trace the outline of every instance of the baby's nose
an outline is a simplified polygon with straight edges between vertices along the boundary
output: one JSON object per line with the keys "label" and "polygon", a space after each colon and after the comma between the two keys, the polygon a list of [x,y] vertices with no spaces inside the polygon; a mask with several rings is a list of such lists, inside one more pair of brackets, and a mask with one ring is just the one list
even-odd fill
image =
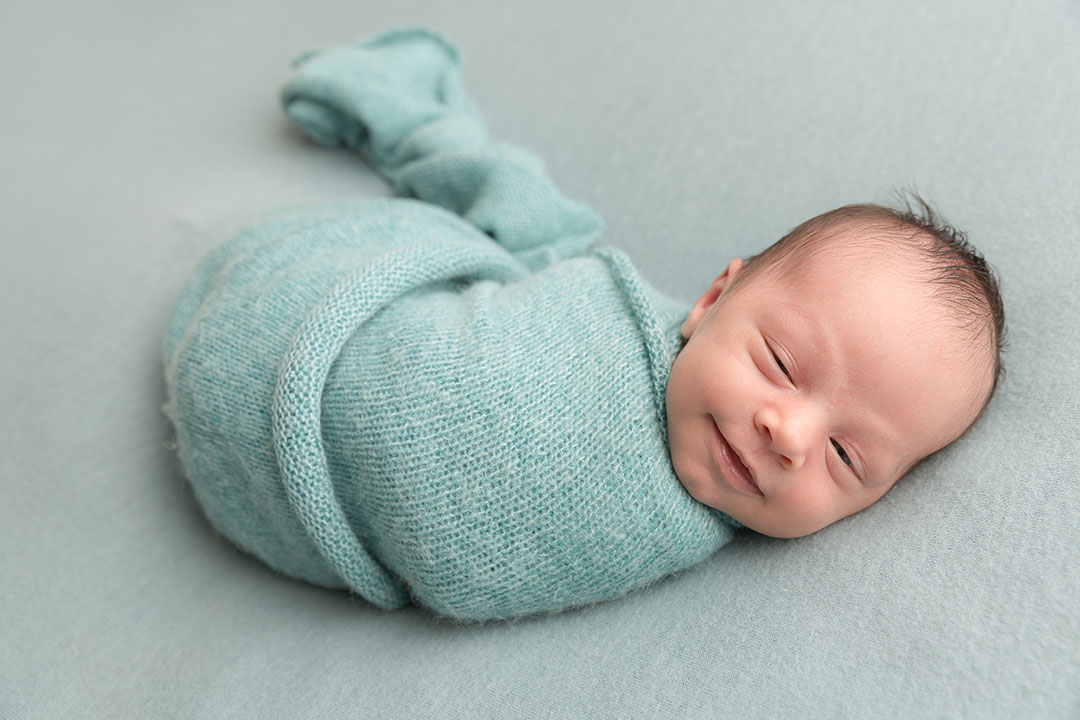
{"label": "baby's nose", "polygon": [[765,437],[768,448],[776,454],[781,465],[785,470],[798,470],[805,463],[809,450],[809,433],[805,426],[806,422],[795,412],[782,413],[775,408],[764,408],[755,414],[755,424],[759,432]]}
{"label": "baby's nose", "polygon": [[805,463],[805,453],[794,451],[788,451],[786,452],[778,452],[779,458],[782,465],[788,470],[797,470]]}

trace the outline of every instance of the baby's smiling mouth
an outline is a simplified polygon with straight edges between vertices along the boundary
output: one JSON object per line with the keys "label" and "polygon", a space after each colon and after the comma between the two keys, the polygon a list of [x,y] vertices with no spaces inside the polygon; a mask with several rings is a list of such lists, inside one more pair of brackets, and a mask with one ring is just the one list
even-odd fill
{"label": "baby's smiling mouth", "polygon": [[725,438],[714,419],[712,419],[715,433],[714,455],[721,470],[729,478],[729,483],[736,489],[748,494],[759,495],[764,495],[754,480],[753,476],[748,467],[743,462],[738,454]]}

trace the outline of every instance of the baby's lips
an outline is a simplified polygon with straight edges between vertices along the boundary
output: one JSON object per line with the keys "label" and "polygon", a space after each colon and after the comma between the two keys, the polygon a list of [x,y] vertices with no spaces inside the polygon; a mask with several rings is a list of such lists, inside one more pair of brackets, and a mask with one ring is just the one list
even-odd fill
{"label": "baby's lips", "polygon": [[750,466],[744,461],[742,453],[729,441],[729,444],[735,457],[745,470],[749,480],[760,493],[761,489],[756,479],[756,474]]}

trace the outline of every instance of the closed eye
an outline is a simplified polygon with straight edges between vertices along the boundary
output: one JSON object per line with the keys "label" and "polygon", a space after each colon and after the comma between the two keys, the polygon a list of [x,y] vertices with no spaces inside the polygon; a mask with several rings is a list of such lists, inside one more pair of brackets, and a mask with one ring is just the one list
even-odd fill
{"label": "closed eye", "polygon": [[791,375],[775,352],[770,350],[773,358],[779,368],[783,373],[790,381]]}
{"label": "closed eye", "polygon": [[832,445],[843,462],[850,467],[852,467],[853,463],[851,459],[847,453],[839,443],[835,440],[831,440]]}

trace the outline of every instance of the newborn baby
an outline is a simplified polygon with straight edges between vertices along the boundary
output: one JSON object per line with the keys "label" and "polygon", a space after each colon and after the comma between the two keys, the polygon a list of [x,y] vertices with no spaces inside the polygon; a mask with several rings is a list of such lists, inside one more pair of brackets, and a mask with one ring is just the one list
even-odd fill
{"label": "newborn baby", "polygon": [[383,609],[415,602],[451,618],[479,620],[553,611],[612,598],[700,562],[729,541],[739,525],[780,538],[808,534],[874,503],[916,462],[960,436],[980,415],[997,383],[1003,312],[992,275],[980,257],[934,218],[867,205],[845,207],[810,220],[749,262],[734,259],[690,309],[650,287],[617,249],[593,246],[602,226],[590,209],[561,197],[534,158],[512,147],[492,145],[458,79],[458,55],[447,42],[425,30],[405,30],[304,56],[282,94],[286,111],[313,140],[359,152],[407,199],[362,201],[285,211],[251,228],[204,258],[176,300],[165,342],[167,413],[176,427],[179,459],[211,523],[235,543],[281,572],[326,587],[349,588]]}
{"label": "newborn baby", "polygon": [[877,502],[916,462],[951,443],[969,429],[986,407],[1002,372],[1000,360],[1004,313],[995,278],[987,265],[955,231],[945,227],[924,202],[922,217],[867,204],[845,207],[810,219],[752,261],[733,260],[692,307],[681,331],[688,342],[675,359],[666,391],[669,447],[676,474],[691,495],[762,534],[790,538],[808,534]]}

